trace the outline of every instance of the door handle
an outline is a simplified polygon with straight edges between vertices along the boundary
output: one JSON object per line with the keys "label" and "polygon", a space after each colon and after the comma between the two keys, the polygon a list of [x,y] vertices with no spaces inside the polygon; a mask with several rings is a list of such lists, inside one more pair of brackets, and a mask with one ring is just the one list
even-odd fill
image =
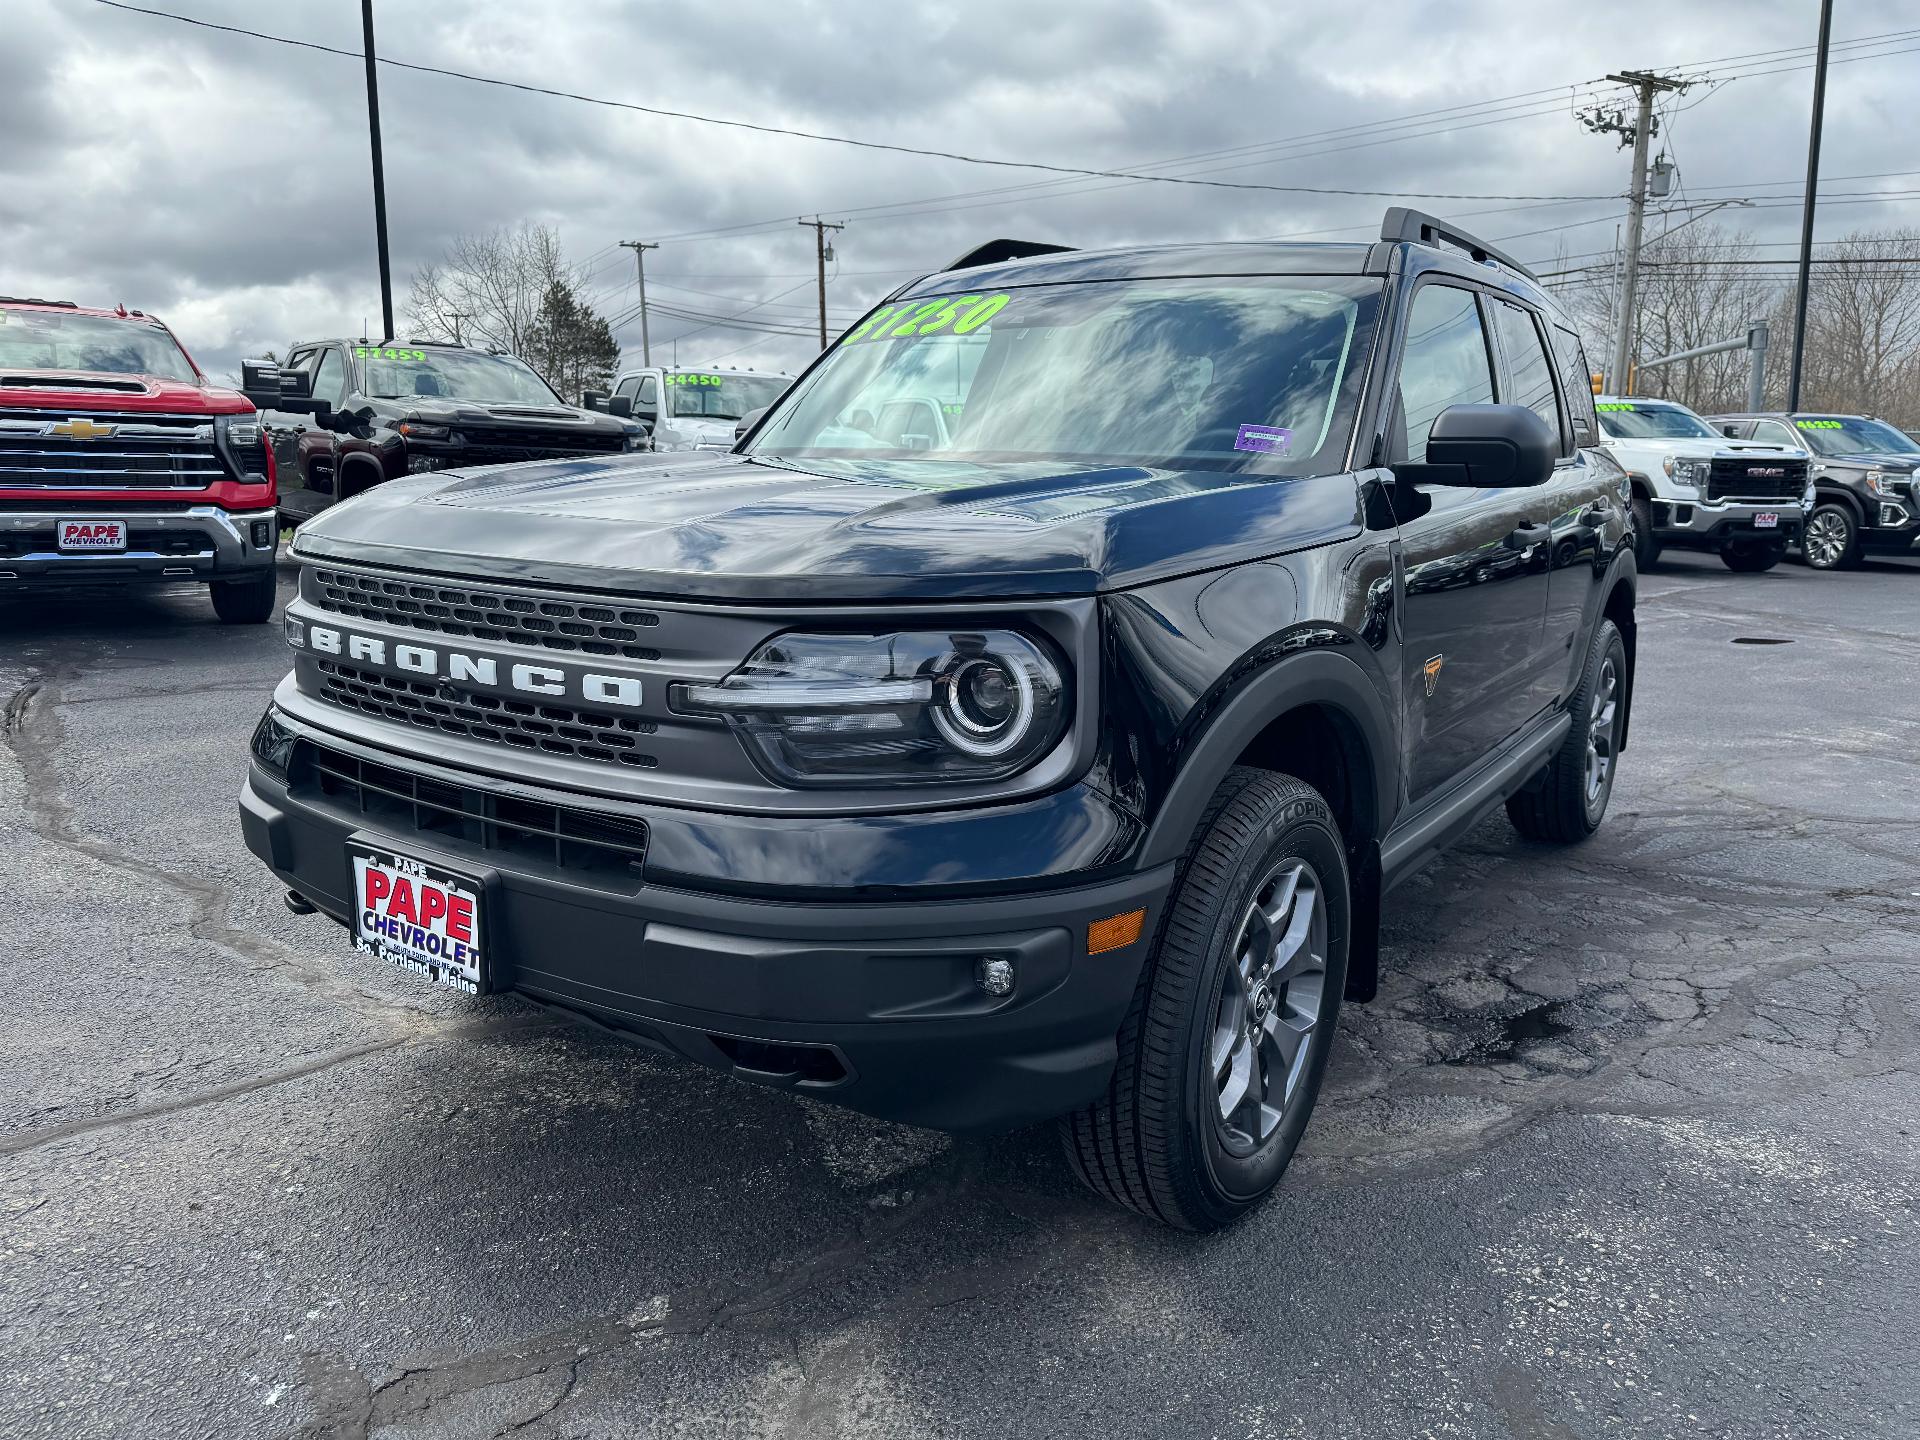
{"label": "door handle", "polygon": [[1513,530],[1506,538],[1506,545],[1511,549],[1524,551],[1536,545],[1548,543],[1552,537],[1551,526],[1544,524],[1527,523]]}

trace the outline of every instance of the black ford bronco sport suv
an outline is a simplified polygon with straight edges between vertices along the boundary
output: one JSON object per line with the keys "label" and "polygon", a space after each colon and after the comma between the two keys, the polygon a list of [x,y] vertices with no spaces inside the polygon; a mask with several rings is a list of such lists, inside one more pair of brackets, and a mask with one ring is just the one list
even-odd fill
{"label": "black ford bronco sport suv", "polygon": [[[961,1132],[1061,1119],[1070,1160],[1092,1188],[1147,1215],[1194,1230],[1225,1225],[1271,1190],[1300,1140],[1328,1061],[1340,1000],[1373,994],[1381,895],[1502,803],[1524,836],[1578,842],[1600,825],[1627,737],[1635,636],[1629,487],[1596,441],[1587,366],[1569,324],[1522,266],[1431,218],[1395,209],[1375,245],[1226,244],[1054,254],[1001,241],[895,293],[819,359],[730,453],[638,454],[395,479],[301,527],[299,594],[286,615],[295,664],[257,728],[240,809],[247,843],[289,889],[290,907],[325,911],[369,951],[473,993],[508,989],[681,1056],[888,1118]],[[889,406],[939,404],[940,443],[874,434]]]}

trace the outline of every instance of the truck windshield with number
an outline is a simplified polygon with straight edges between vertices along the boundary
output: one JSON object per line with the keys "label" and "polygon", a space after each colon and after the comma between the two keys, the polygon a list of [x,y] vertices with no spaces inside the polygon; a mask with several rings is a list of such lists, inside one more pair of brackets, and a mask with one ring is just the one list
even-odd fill
{"label": "truck windshield with number", "polygon": [[0,592],[100,585],[205,584],[222,622],[264,623],[274,610],[277,542],[275,473],[253,405],[240,393],[213,385],[162,321],[136,310],[83,309],[71,302],[0,297]]}

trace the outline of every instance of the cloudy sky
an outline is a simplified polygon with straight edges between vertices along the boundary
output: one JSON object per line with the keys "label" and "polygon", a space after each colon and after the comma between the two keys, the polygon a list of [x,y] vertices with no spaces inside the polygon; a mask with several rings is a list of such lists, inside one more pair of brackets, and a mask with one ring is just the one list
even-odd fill
{"label": "cloudy sky", "polygon": [[[1290,191],[1088,179],[847,146],[651,115],[384,66],[381,89],[396,300],[403,313],[408,276],[459,235],[532,221],[556,226],[596,308],[620,318],[634,305],[631,238],[650,239],[648,299],[683,313],[804,332],[814,323],[813,236],[795,217],[843,219],[827,302],[842,325],[897,283],[997,234],[1091,245],[1297,235],[1366,240],[1389,203],[1444,213],[1549,270],[1588,265],[1615,243],[1629,156],[1575,119],[1583,106],[1622,98],[1602,77],[1621,68],[1669,70],[1701,82],[1673,103],[1660,142],[1678,165],[1679,190],[1653,224],[1748,228],[1772,257],[1790,258],[1799,223],[1817,0],[1470,0],[1309,6],[1258,0],[725,0],[717,4],[376,0],[381,56],[638,105],[931,150],[1100,170],[1139,170]],[[197,27],[84,0],[2,0],[0,41],[0,291],[142,307],[165,316],[211,373],[233,372],[241,355],[379,322],[363,75],[360,60]],[[1819,238],[1920,222],[1920,18],[1908,0],[1840,0],[1828,100]],[[358,0],[148,0],[153,8],[359,53]],[[789,368],[811,356],[813,341],[655,313],[653,341],[681,360]],[[639,324],[629,319],[618,334],[637,363]],[[1313,191],[1420,192],[1425,199]]]}

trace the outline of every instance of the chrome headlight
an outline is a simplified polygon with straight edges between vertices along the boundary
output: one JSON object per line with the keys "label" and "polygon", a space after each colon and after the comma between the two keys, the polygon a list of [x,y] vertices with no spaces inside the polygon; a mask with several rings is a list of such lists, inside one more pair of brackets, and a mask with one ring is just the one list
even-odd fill
{"label": "chrome headlight", "polygon": [[402,435],[414,440],[437,441],[447,441],[452,437],[450,426],[419,421],[409,420],[400,422],[396,428]]}
{"label": "chrome headlight", "polygon": [[227,427],[227,438],[230,445],[236,448],[247,448],[262,444],[263,433],[261,424],[257,421],[245,420],[230,422]]}
{"label": "chrome headlight", "polygon": [[1662,463],[1666,473],[1677,484],[1696,488],[1705,477],[1708,471],[1708,462],[1692,459],[1676,459],[1669,457]]}
{"label": "chrome headlight", "polygon": [[783,785],[806,788],[980,783],[1006,778],[1032,765],[1055,746],[1067,727],[1068,695],[1063,670],[1045,643],[1011,630],[837,634],[792,632],[764,642],[742,666],[718,684],[677,684],[670,690],[670,705],[684,713],[722,716],[731,724],[763,771]]}
{"label": "chrome headlight", "polygon": [[1867,470],[1862,477],[1863,484],[1868,491],[1878,496],[1890,496],[1895,493],[1892,487],[1888,484],[1885,472],[1878,470]]}

